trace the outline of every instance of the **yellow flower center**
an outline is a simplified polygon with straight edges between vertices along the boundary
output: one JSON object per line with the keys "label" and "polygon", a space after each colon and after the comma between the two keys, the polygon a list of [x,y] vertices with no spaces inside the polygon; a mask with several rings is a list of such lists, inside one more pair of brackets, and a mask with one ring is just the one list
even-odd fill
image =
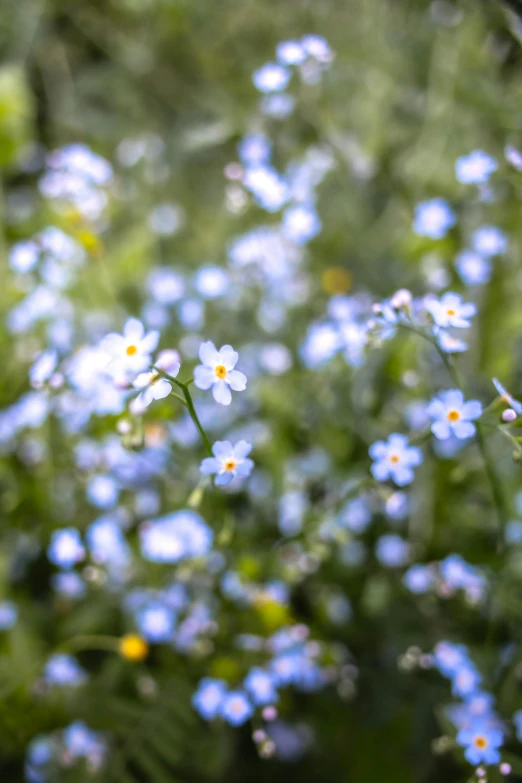
{"label": "yellow flower center", "polygon": [[484,749],[486,748],[488,743],[487,742],[486,737],[480,735],[474,738],[474,743],[476,747],[480,749]]}
{"label": "yellow flower center", "polygon": [[449,310],[448,308],[446,312],[448,316],[454,316],[455,314],[455,310],[451,308]]}
{"label": "yellow flower center", "polygon": [[395,454],[391,454],[393,455],[390,455],[389,460],[391,463],[396,464],[400,462],[400,458],[399,455]]}
{"label": "yellow flower center", "polygon": [[227,371],[224,365],[217,365],[215,368],[215,373],[218,378],[223,379],[227,376]]}
{"label": "yellow flower center", "polygon": [[138,350],[137,346],[133,344],[129,345],[128,345],[126,349],[126,353],[128,356],[132,356],[136,354]]}
{"label": "yellow flower center", "polygon": [[237,466],[237,462],[233,459],[229,459],[225,461],[224,465],[225,471],[229,472],[233,471],[236,467]]}
{"label": "yellow flower center", "polygon": [[147,643],[139,636],[135,634],[129,634],[121,637],[119,644],[119,651],[121,655],[129,661],[138,662],[146,658],[149,649]]}
{"label": "yellow flower center", "polygon": [[456,422],[460,419],[460,415],[459,411],[453,409],[449,411],[448,410],[447,416],[448,420],[452,422]]}

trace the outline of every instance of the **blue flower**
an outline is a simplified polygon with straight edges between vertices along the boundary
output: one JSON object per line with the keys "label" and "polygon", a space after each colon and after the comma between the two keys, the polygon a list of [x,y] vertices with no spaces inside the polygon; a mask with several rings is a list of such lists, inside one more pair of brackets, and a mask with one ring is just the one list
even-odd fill
{"label": "blue flower", "polygon": [[238,391],[245,390],[248,381],[244,374],[234,369],[239,357],[237,352],[229,345],[222,346],[218,352],[211,340],[201,344],[199,350],[199,357],[202,363],[194,369],[194,381],[196,386],[204,391],[212,387],[214,400],[223,405],[229,405],[232,399],[231,390]]}
{"label": "blue flower", "polygon": [[141,526],[140,535],[141,552],[144,558],[152,562],[175,563],[182,559],[200,557],[206,555],[211,547],[213,539],[213,533],[199,514],[191,510],[181,510],[145,523]]}
{"label": "blue flower", "polygon": [[430,402],[427,411],[432,421],[431,430],[437,439],[444,440],[453,435],[460,439],[472,437],[476,431],[476,427],[472,422],[480,417],[482,413],[482,406],[479,401],[473,400],[465,402],[463,393],[459,390],[448,390],[441,393]]}
{"label": "blue flower", "polygon": [[84,559],[85,555],[85,550],[79,532],[74,528],[64,528],[53,532],[47,552],[48,557],[51,562],[61,568],[70,569],[77,563]]}
{"label": "blue flower", "polygon": [[243,137],[238,146],[239,157],[242,163],[246,166],[256,165],[268,163],[270,159],[272,145],[270,141],[264,134],[258,133],[252,133]]}
{"label": "blue flower", "polygon": [[274,676],[270,673],[258,667],[254,667],[250,671],[244,681],[244,687],[249,694],[256,705],[265,705],[275,703],[278,699],[278,694],[276,688],[276,682]]}
{"label": "blue flower", "polygon": [[253,714],[253,708],[245,693],[241,691],[231,691],[225,695],[221,707],[221,715],[228,723],[234,726],[239,726],[246,722]]}
{"label": "blue flower", "polygon": [[172,640],[174,631],[175,621],[175,614],[173,610],[159,601],[155,601],[148,604],[139,611],[136,617],[136,623],[140,633],[148,641],[155,643],[165,642]]}
{"label": "blue flower", "polygon": [[497,749],[503,745],[503,735],[501,730],[494,726],[492,727],[486,720],[476,719],[471,726],[460,730],[457,735],[457,743],[465,748],[465,756],[468,761],[475,766],[482,763],[487,764],[497,764],[500,760],[500,754]]}
{"label": "blue flower", "polygon": [[288,69],[277,63],[268,62],[255,71],[252,77],[253,82],[256,88],[261,92],[266,93],[279,92],[285,89],[291,77],[291,73]]}
{"label": "blue flower", "polygon": [[44,677],[47,682],[52,685],[63,686],[73,686],[81,684],[86,681],[87,675],[85,670],[81,667],[73,656],[66,654],[61,654],[57,653],[50,657],[45,666],[44,673]]}
{"label": "blue flower", "polygon": [[498,227],[492,226],[483,226],[475,231],[472,237],[472,246],[475,251],[483,256],[490,257],[505,253],[508,247],[508,241],[506,235]]}
{"label": "blue flower", "polygon": [[376,547],[376,556],[380,563],[385,566],[390,568],[403,566],[408,559],[409,551],[408,543],[397,534],[387,534],[382,536],[377,540]]}
{"label": "blue flower", "polygon": [[455,223],[456,219],[453,211],[446,201],[441,198],[435,198],[418,204],[415,209],[415,214],[413,228],[416,233],[422,236],[426,236],[433,239],[439,239],[444,237],[448,231]]}
{"label": "blue flower", "polygon": [[200,682],[197,689],[192,698],[192,704],[201,717],[210,720],[216,717],[220,712],[227,689],[226,683],[222,680],[210,678],[203,678]]}
{"label": "blue flower", "polygon": [[18,618],[18,610],[16,606],[13,602],[6,600],[0,602],[0,630],[9,630],[14,626]]}
{"label": "blue flower", "polygon": [[414,594],[423,594],[428,592],[434,581],[434,578],[432,570],[429,566],[421,564],[415,564],[406,571],[403,578],[403,582],[407,589]]}
{"label": "blue flower", "polygon": [[313,208],[303,205],[296,205],[286,209],[282,217],[281,228],[282,233],[286,238],[295,243],[300,245],[305,244],[316,236],[320,231],[322,227],[321,221]]}
{"label": "blue flower", "polygon": [[369,449],[370,457],[375,461],[370,470],[377,481],[385,481],[391,478],[399,487],[412,483],[414,476],[413,468],[421,464],[422,456],[420,449],[409,446],[408,437],[395,433],[390,435],[387,441],[377,441]]}
{"label": "blue flower", "polygon": [[478,149],[471,152],[469,155],[458,158],[455,165],[456,177],[458,181],[464,184],[483,184],[487,182],[491,174],[496,170],[498,166],[495,159],[482,150]]}
{"label": "blue flower", "polygon": [[212,451],[215,456],[203,459],[200,466],[200,470],[204,475],[216,474],[215,483],[218,486],[226,486],[236,477],[244,478],[249,476],[254,466],[254,462],[247,457],[252,448],[251,444],[244,440],[241,440],[233,446],[229,441],[218,441],[213,444]]}
{"label": "blue flower", "polygon": [[461,252],[457,257],[455,264],[458,273],[462,281],[467,285],[481,285],[487,283],[491,276],[491,263],[488,259],[477,253],[469,249]]}
{"label": "blue flower", "polygon": [[480,684],[482,678],[474,666],[471,662],[466,662],[459,666],[453,675],[452,684],[452,692],[456,695],[465,698],[473,696],[479,688]]}

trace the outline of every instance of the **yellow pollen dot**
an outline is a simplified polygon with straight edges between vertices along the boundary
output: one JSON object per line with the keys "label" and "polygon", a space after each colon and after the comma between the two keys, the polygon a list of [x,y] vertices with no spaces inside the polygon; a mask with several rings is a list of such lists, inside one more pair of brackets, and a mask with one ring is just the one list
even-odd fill
{"label": "yellow pollen dot", "polygon": [[235,460],[231,459],[229,459],[224,463],[224,467],[227,472],[231,472],[235,469],[237,464]]}
{"label": "yellow pollen dot", "polygon": [[394,454],[392,454],[389,459],[391,463],[396,464],[400,462],[400,459],[398,455]]}
{"label": "yellow pollen dot", "polygon": [[134,662],[138,662],[143,660],[147,657],[149,649],[147,643],[139,636],[135,634],[127,634],[120,639],[119,647],[119,651],[122,656],[128,660]]}
{"label": "yellow pollen dot", "polygon": [[455,314],[455,310],[450,308],[449,310],[448,308],[446,312],[448,316],[454,316]]}
{"label": "yellow pollen dot", "polygon": [[459,411],[452,409],[447,413],[447,417],[449,421],[454,422],[459,420],[460,419],[460,415]]}
{"label": "yellow pollen dot", "polygon": [[126,353],[128,356],[132,356],[136,354],[138,350],[137,346],[132,344],[128,345],[126,349]]}
{"label": "yellow pollen dot", "polygon": [[487,747],[487,741],[485,737],[481,736],[477,736],[476,738],[475,736],[474,742],[475,746],[480,749],[483,749]]}
{"label": "yellow pollen dot", "polygon": [[227,372],[226,368],[222,365],[217,365],[215,368],[215,373],[218,378],[223,379],[227,376]]}

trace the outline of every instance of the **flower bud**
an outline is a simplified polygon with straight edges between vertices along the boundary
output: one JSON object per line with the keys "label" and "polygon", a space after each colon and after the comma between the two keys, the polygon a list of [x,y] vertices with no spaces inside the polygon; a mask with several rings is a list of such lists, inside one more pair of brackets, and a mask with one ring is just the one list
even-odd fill
{"label": "flower bud", "polygon": [[508,408],[502,412],[502,421],[507,423],[512,422],[516,420],[517,416],[516,412],[511,408]]}
{"label": "flower bud", "polygon": [[411,305],[412,301],[412,296],[411,292],[407,289],[398,289],[392,297],[390,301],[391,306],[395,309],[402,309],[407,308]]}

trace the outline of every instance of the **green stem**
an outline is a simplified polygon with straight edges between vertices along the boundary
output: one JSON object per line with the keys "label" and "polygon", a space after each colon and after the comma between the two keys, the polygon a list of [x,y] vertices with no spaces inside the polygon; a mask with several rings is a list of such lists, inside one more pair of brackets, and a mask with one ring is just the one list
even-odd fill
{"label": "green stem", "polygon": [[73,638],[59,645],[59,650],[71,652],[85,650],[102,650],[112,652],[119,652],[120,638],[106,635],[81,635]]}
{"label": "green stem", "polygon": [[[500,533],[498,547],[499,551],[503,548],[504,542],[504,528],[508,518],[506,514],[502,487],[494,470],[492,461],[490,457],[482,430],[482,424],[477,422],[476,428],[477,434],[477,442],[482,458],[491,493],[499,524]],[[463,383],[457,370],[451,362],[448,356],[441,348],[437,341],[429,335],[421,330],[407,324],[400,324],[405,328],[424,338],[435,347],[451,378],[457,387],[464,392]]]}
{"label": "green stem", "polygon": [[156,370],[159,374],[170,382],[174,384],[182,391],[183,397],[175,393],[172,395],[185,404],[192,419],[200,434],[208,453],[212,456],[212,448],[211,443],[200,421],[194,406],[190,392],[188,387],[194,382],[192,378],[185,382],[182,382],[167,373],[156,368]]}

